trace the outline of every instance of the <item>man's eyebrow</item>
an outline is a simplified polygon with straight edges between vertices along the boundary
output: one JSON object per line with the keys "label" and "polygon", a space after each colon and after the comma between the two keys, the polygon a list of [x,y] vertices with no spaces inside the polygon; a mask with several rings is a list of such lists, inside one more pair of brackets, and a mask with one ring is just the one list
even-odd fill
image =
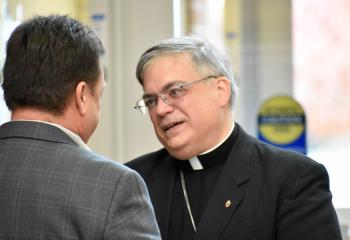
{"label": "man's eyebrow", "polygon": [[[174,80],[168,83],[162,88],[161,92],[168,89],[173,86],[177,84],[185,83],[185,81],[178,80]],[[143,96],[143,98],[146,97],[156,96],[158,94],[148,93],[144,93]]]}
{"label": "man's eyebrow", "polygon": [[143,98],[156,97],[158,95],[155,94],[145,93],[142,95],[142,99]]}

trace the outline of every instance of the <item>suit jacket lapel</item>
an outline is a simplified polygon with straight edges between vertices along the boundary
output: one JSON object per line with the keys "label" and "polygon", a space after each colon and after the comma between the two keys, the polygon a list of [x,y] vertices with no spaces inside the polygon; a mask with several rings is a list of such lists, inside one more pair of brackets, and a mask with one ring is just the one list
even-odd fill
{"label": "suit jacket lapel", "polygon": [[250,162],[249,152],[246,151],[246,147],[244,143],[246,139],[246,135],[240,127],[238,136],[217,182],[214,188],[210,198],[204,211],[200,222],[197,228],[197,232],[194,239],[219,239],[222,232],[225,228],[237,209],[244,199],[246,182],[249,180]]}
{"label": "suit jacket lapel", "polygon": [[177,163],[169,154],[166,158],[164,158],[155,170],[149,181],[148,187],[153,205],[157,206],[156,216],[161,233],[163,239],[167,239],[168,227],[170,215],[171,207],[171,201],[173,197],[173,191],[175,180],[176,175]]}

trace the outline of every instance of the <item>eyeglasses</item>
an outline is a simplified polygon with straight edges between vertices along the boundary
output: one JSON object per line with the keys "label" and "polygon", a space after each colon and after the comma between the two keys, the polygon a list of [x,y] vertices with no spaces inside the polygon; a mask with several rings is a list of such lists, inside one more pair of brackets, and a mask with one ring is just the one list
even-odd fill
{"label": "eyeglasses", "polygon": [[147,109],[150,110],[155,107],[156,107],[158,102],[158,98],[159,98],[165,103],[168,105],[172,105],[175,101],[185,95],[187,89],[194,84],[199,82],[213,78],[217,78],[217,76],[212,76],[212,75],[195,81],[184,83],[176,83],[166,86],[159,94],[155,95],[151,95],[145,94],[142,99],[138,100],[133,108],[139,110],[142,114],[146,114],[147,113]]}

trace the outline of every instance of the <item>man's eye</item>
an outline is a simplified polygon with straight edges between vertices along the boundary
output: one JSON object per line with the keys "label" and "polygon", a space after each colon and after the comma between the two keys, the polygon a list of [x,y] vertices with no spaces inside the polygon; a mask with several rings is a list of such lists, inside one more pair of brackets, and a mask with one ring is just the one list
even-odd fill
{"label": "man's eye", "polygon": [[182,96],[183,95],[183,91],[182,87],[178,86],[175,86],[171,87],[168,91],[169,96],[174,97],[172,98],[177,98]]}
{"label": "man's eye", "polygon": [[147,107],[150,108],[156,105],[157,99],[156,97],[151,97],[144,99],[144,102]]}

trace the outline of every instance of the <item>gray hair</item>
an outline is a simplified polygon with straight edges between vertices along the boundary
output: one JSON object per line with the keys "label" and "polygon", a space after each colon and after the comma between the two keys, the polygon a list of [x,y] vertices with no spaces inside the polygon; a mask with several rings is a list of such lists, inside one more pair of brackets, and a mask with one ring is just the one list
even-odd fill
{"label": "gray hair", "polygon": [[186,53],[190,54],[194,66],[200,74],[205,74],[219,76],[224,76],[230,80],[231,86],[231,106],[233,107],[236,102],[238,91],[238,87],[233,75],[229,55],[225,52],[221,52],[210,43],[199,38],[191,36],[182,36],[184,37],[172,38],[163,40],[158,43],[144,52],[140,58],[136,70],[136,76],[140,84],[143,85],[143,74],[146,69],[153,59],[159,56]]}

